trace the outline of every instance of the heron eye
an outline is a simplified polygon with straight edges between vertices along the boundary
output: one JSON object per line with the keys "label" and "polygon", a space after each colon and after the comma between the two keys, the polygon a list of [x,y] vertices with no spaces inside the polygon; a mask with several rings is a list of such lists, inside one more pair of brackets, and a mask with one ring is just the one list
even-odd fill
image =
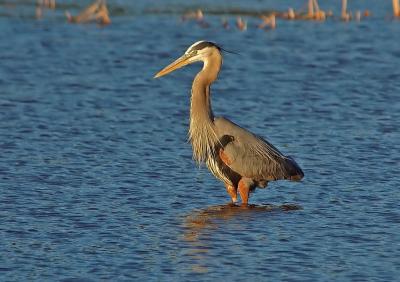
{"label": "heron eye", "polygon": [[189,52],[191,53],[189,54],[193,55],[196,55],[197,54],[197,50],[193,50]]}

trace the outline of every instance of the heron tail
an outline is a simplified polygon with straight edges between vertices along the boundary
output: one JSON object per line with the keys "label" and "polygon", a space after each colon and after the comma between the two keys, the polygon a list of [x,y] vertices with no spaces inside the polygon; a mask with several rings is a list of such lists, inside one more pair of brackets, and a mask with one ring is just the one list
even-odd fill
{"label": "heron tail", "polygon": [[292,181],[300,181],[304,176],[304,174],[301,168],[300,167],[292,157],[288,156],[286,156],[287,160],[285,167],[288,173],[288,179],[290,179]]}

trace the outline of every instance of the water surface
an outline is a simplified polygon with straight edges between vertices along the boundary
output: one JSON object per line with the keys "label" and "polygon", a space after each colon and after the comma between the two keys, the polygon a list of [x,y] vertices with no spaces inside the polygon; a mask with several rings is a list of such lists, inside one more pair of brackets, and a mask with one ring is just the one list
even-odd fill
{"label": "water surface", "polygon": [[[140,12],[153,7],[170,8],[143,1],[112,17],[112,25],[103,28],[93,25],[70,25],[65,22],[61,10],[47,12],[42,20],[36,21],[30,13],[34,6],[25,5],[22,12],[2,7],[0,51],[0,199],[1,281],[24,281],[174,280],[355,281],[395,281],[399,273],[400,237],[399,185],[400,55],[396,34],[400,33],[400,23],[384,20],[386,8],[371,1],[363,1],[377,14],[367,21],[346,23],[332,20],[325,23],[278,21],[278,29],[268,32],[255,29],[258,18],[248,18],[249,29],[242,33],[233,28],[227,31],[220,27],[221,16],[208,16],[211,28],[205,29],[192,22],[181,23],[179,14]],[[292,155],[303,168],[306,177],[301,183],[275,182],[253,194],[250,200],[255,206],[245,209],[227,205],[229,199],[222,185],[204,168],[197,168],[192,159],[187,136],[191,81],[201,65],[194,65],[157,80],[152,78],[156,72],[182,54],[189,45],[200,39],[212,40],[241,55],[226,54],[219,79],[212,88],[214,113],[224,116],[266,138],[286,154]],[[282,8],[274,1],[253,1],[249,7]],[[111,11],[125,5],[124,1],[109,1]],[[208,2],[206,7],[213,8],[228,4]],[[74,13],[74,5],[63,3]],[[232,26],[235,17],[228,17]],[[181,7],[177,0],[174,7]]]}

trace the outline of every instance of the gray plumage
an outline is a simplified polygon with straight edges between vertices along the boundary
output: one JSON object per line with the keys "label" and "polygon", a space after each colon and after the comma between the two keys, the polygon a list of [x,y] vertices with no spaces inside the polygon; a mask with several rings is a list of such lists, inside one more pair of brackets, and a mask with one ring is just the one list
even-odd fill
{"label": "gray plumage", "polygon": [[193,150],[193,158],[199,163],[205,162],[212,173],[225,184],[227,190],[235,203],[237,199],[236,195],[238,191],[242,199],[242,203],[247,204],[248,194],[257,187],[265,187],[269,181],[282,179],[295,180],[301,180],[304,175],[301,169],[291,157],[284,156],[280,151],[267,141],[230,121],[222,117],[215,118],[212,111],[210,86],[217,77],[222,63],[221,48],[212,42],[200,41],[190,46],[183,56],[159,72],[156,77],[164,75],[187,64],[199,61],[204,61],[203,68],[196,76],[193,82],[191,101],[189,137]]}
{"label": "gray plumage", "polygon": [[223,117],[214,119],[214,123],[218,133],[218,137],[231,136],[232,141],[226,144],[223,149],[225,153],[230,160],[229,168],[241,175],[259,182],[283,179],[295,180],[297,178],[304,176],[300,168],[292,158],[285,156],[276,148],[271,144],[260,137],[255,135]]}

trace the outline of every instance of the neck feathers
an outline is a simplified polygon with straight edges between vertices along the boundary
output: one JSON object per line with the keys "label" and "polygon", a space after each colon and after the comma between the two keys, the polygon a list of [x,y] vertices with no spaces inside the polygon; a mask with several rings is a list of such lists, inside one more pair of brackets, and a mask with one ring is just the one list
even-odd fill
{"label": "neck feathers", "polygon": [[215,132],[213,120],[214,118],[211,106],[210,94],[210,84],[216,79],[221,66],[222,60],[221,56],[219,52],[215,52],[205,59],[203,69],[198,73],[193,82],[192,89],[190,117],[189,139],[192,144],[193,152],[193,158],[199,163],[205,162],[209,156],[215,155],[214,148],[218,142],[218,138]]}

